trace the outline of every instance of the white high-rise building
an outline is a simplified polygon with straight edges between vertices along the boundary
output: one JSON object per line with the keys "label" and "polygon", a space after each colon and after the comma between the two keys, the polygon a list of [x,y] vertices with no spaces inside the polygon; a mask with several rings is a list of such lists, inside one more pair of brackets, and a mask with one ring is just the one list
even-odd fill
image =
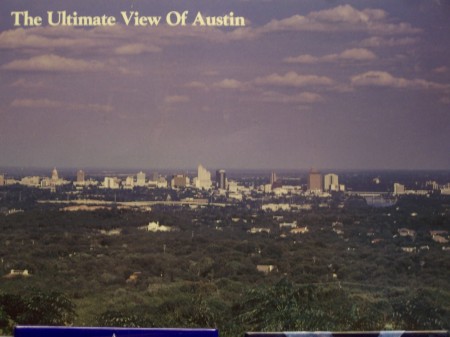
{"label": "white high-rise building", "polygon": [[198,169],[198,173],[197,178],[195,181],[195,186],[200,189],[210,189],[212,185],[211,177],[211,173],[200,164],[199,163]]}
{"label": "white high-rise building", "polygon": [[85,183],[85,172],[81,169],[77,171],[77,178],[76,182],[81,185]]}
{"label": "white high-rise building", "polygon": [[128,176],[125,181],[125,187],[129,189],[132,189],[133,188],[135,183],[134,178],[134,176]]}
{"label": "white high-rise building", "polygon": [[59,180],[59,178],[58,173],[56,168],[55,167],[52,171],[51,180],[54,181],[54,182]]}
{"label": "white high-rise building", "polygon": [[276,172],[272,171],[271,173],[270,180],[270,184],[272,185],[277,182],[278,178],[277,180],[277,176]]}
{"label": "white high-rise building", "polygon": [[339,184],[338,175],[331,173],[330,174],[326,174],[324,177],[324,190],[327,191],[339,191],[340,187]]}
{"label": "white high-rise building", "polygon": [[117,189],[120,187],[120,183],[117,177],[105,177],[104,180],[103,184],[103,188],[116,189]]}
{"label": "white high-rise building", "polygon": [[406,190],[405,191],[405,186],[399,183],[394,183],[394,193],[392,194],[397,195],[405,194]]}
{"label": "white high-rise building", "polygon": [[146,178],[146,174],[144,172],[140,171],[137,175],[136,186],[141,186],[139,187],[145,186]]}

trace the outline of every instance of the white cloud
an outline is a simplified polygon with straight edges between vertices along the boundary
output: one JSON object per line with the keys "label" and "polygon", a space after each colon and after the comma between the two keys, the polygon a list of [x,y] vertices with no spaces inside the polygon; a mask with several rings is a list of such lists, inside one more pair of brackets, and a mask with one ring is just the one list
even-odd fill
{"label": "white cloud", "polygon": [[369,71],[364,73],[356,75],[351,78],[351,83],[355,86],[381,86],[397,88],[412,89],[426,89],[447,91],[450,90],[450,85],[437,83],[420,79],[407,79],[399,77],[396,77],[387,72],[381,71]]}
{"label": "white cloud", "polygon": [[42,55],[23,60],[16,60],[3,65],[1,68],[5,70],[26,71],[39,71],[52,72],[56,71],[69,72],[84,72],[101,71],[105,70],[105,66],[101,63],[96,61],[87,61],[63,57],[53,54]]}
{"label": "white cloud", "polygon": [[206,90],[210,87],[204,83],[199,81],[192,81],[190,82],[185,84],[184,87],[194,89]]}
{"label": "white cloud", "polygon": [[247,86],[245,83],[234,79],[228,79],[228,78],[218,82],[214,83],[214,87],[222,89],[242,90],[246,88]]}
{"label": "white cloud", "polygon": [[376,59],[376,55],[374,53],[367,49],[361,48],[355,48],[353,49],[349,49],[344,51],[340,54],[336,56],[332,55],[331,59],[335,58],[345,60],[367,61]]}
{"label": "white cloud", "polygon": [[23,78],[20,78],[11,84],[12,87],[15,87],[27,89],[37,89],[42,88],[45,86],[44,81],[30,81]]}
{"label": "white cloud", "polygon": [[65,105],[61,102],[47,99],[15,99],[11,102],[10,106],[14,108],[33,108],[37,109],[44,108],[59,108]]}
{"label": "white cloud", "polygon": [[432,70],[436,73],[443,74],[449,72],[450,70],[450,68],[446,66],[440,66],[442,67],[438,67]]}
{"label": "white cloud", "polygon": [[165,103],[170,105],[172,104],[176,104],[185,103],[190,101],[190,99],[188,96],[184,95],[168,95],[170,96],[166,96],[164,100]]}
{"label": "white cloud", "polygon": [[54,48],[68,48],[75,49],[84,46],[86,47],[95,46],[94,42],[84,37],[85,34],[83,30],[77,30],[69,28],[36,27],[27,29],[20,28],[4,31],[0,33],[0,45],[2,49],[15,49],[20,48],[46,50]]}
{"label": "white cloud", "polygon": [[10,107],[15,108],[40,109],[57,109],[74,110],[78,111],[81,110],[97,112],[110,112],[114,110],[112,106],[108,105],[98,104],[70,103],[61,101],[46,99],[15,99],[10,103]]}
{"label": "white cloud", "polygon": [[135,55],[143,53],[152,53],[161,51],[165,46],[189,43],[190,39],[200,39],[215,43],[232,40],[231,33],[212,27],[171,27],[167,25],[161,25],[148,30],[141,27],[132,27],[119,24],[111,27],[100,27],[83,29],[72,27],[53,27],[45,26],[26,29],[20,28],[8,30],[0,33],[0,49],[19,49],[26,54],[35,54],[39,51],[54,52],[69,51],[77,53],[88,52],[98,55],[110,55],[114,53],[122,55]]}
{"label": "white cloud", "polygon": [[306,54],[301,55],[294,57],[288,57],[284,59],[285,62],[290,63],[296,63],[311,64],[325,62],[351,61],[370,61],[376,59],[377,57],[374,53],[367,49],[361,48],[355,48],[346,50],[338,54],[329,54],[324,56],[318,57]]}
{"label": "white cloud", "polygon": [[360,45],[364,47],[385,47],[383,46],[391,47],[404,46],[411,45],[417,43],[417,38],[408,37],[398,38],[393,37],[389,38],[386,38],[377,36],[373,36],[368,38],[361,41]]}
{"label": "white cloud", "polygon": [[206,76],[215,76],[219,75],[219,72],[216,70],[207,70],[202,73],[202,74]]}
{"label": "white cloud", "polygon": [[313,12],[309,14],[309,17],[321,21],[331,22],[338,23],[354,23],[352,24],[367,23],[373,21],[381,20],[385,19],[387,15],[385,11],[381,10],[377,10],[367,9],[361,11],[356,9],[349,5],[341,5],[334,8]]}
{"label": "white cloud", "polygon": [[261,99],[265,102],[277,103],[290,104],[310,104],[319,102],[323,101],[323,97],[319,94],[308,92],[303,92],[291,95],[284,94],[277,92],[271,91],[267,91],[262,93]]}
{"label": "white cloud", "polygon": [[114,49],[114,52],[119,55],[139,55],[145,53],[150,53],[161,52],[162,50],[161,48],[157,46],[147,45],[140,43],[136,43],[132,44],[128,44],[122,45],[121,46]]}
{"label": "white cloud", "polygon": [[302,75],[295,72],[289,72],[283,75],[280,75],[276,73],[263,77],[259,77],[254,80],[254,83],[258,85],[267,85],[280,86],[293,87],[316,86],[328,86],[333,85],[334,81],[328,77],[324,76],[308,75]]}
{"label": "white cloud", "polygon": [[261,27],[253,29],[246,29],[239,31],[233,33],[241,38],[252,38],[260,35],[266,33],[285,31],[300,31],[331,32],[340,32],[344,31],[353,32],[363,32],[380,35],[413,34],[421,33],[421,29],[415,28],[411,24],[403,22],[398,23],[391,20],[387,12],[379,9],[367,9],[359,10],[347,4],[324,10],[311,12],[306,15],[301,15],[297,14],[287,18],[278,20],[274,19],[265,25]]}

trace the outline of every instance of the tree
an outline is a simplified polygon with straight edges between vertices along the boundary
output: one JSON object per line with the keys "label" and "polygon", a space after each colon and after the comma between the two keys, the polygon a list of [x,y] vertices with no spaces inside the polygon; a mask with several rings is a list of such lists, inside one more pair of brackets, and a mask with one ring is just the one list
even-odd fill
{"label": "tree", "polygon": [[38,291],[38,293],[32,294],[30,298],[25,299],[25,311],[21,315],[17,317],[17,323],[21,324],[42,325],[70,325],[75,317],[75,306],[64,294],[57,292],[53,292],[47,293]]}
{"label": "tree", "polygon": [[393,308],[393,317],[392,317],[395,329],[416,330],[423,330],[448,329],[450,322],[450,314],[436,297],[437,297],[435,292],[433,293],[424,289],[420,289],[413,294],[409,294],[393,300],[392,306]]}
{"label": "tree", "polygon": [[242,324],[250,330],[257,331],[283,331],[306,330],[315,330],[320,326],[325,325],[325,313],[319,309],[309,306],[315,296],[315,289],[311,287],[298,288],[284,278],[275,285],[269,288],[263,287],[250,289],[245,296],[242,304],[238,306],[239,318]]}
{"label": "tree", "polygon": [[131,314],[125,314],[121,312],[117,311],[113,311],[109,310],[100,315],[97,319],[98,326],[107,327],[130,327],[135,328],[153,326],[146,318],[141,317]]}
{"label": "tree", "polygon": [[381,312],[377,308],[378,303],[369,304],[349,295],[346,291],[335,285],[329,285],[325,287],[320,287],[311,285],[305,286],[296,286],[284,278],[273,286],[250,289],[244,297],[242,304],[238,305],[237,309],[241,323],[247,330],[260,331],[286,331],[345,330],[376,330],[384,327],[384,318]]}

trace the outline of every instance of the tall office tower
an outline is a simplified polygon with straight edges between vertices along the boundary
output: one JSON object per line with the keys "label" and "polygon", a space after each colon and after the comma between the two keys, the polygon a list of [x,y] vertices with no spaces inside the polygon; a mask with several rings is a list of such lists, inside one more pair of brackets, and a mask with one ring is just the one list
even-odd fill
{"label": "tall office tower", "polygon": [[394,193],[392,194],[396,195],[400,195],[405,193],[405,186],[399,183],[394,183]]}
{"label": "tall office tower", "polygon": [[171,180],[171,187],[174,188],[185,187],[189,185],[189,177],[188,177],[185,175],[180,174],[178,175],[174,175]]}
{"label": "tall office tower", "polygon": [[82,184],[85,182],[85,172],[82,170],[78,170],[77,173],[77,183]]}
{"label": "tall office tower", "polygon": [[339,191],[339,186],[338,175],[330,173],[331,174],[326,174],[324,177],[324,190],[327,191]]}
{"label": "tall office tower", "polygon": [[139,187],[145,186],[146,176],[146,174],[144,172],[140,171],[137,175],[136,186],[141,186]]}
{"label": "tall office tower", "polygon": [[202,189],[210,189],[212,184],[211,177],[211,173],[207,170],[200,164],[199,163],[198,169],[198,173],[196,181],[196,187]]}
{"label": "tall office tower", "polygon": [[272,171],[271,173],[270,180],[270,184],[272,184],[272,185],[277,182],[277,177],[276,173]]}
{"label": "tall office tower", "polygon": [[308,186],[308,190],[311,191],[322,192],[323,190],[323,186],[322,175],[315,169],[311,169],[310,174],[309,172]]}
{"label": "tall office tower", "polygon": [[59,178],[58,173],[56,168],[55,167],[52,171],[51,178],[52,181],[56,181],[60,179]]}
{"label": "tall office tower", "polygon": [[218,189],[226,189],[227,187],[227,183],[226,174],[225,170],[221,169],[216,171],[216,185]]}
{"label": "tall office tower", "polygon": [[120,182],[118,178],[116,177],[106,177],[104,178],[103,187],[105,188],[114,189],[118,189],[120,186]]}
{"label": "tall office tower", "polygon": [[5,184],[5,175],[1,174],[0,177],[0,186],[4,186]]}
{"label": "tall office tower", "polygon": [[133,188],[134,186],[134,176],[128,176],[125,181],[125,186],[128,188]]}

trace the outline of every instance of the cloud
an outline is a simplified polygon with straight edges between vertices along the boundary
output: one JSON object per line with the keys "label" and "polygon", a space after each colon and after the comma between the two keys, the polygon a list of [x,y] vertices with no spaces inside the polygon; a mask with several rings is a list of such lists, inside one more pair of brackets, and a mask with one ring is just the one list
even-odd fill
{"label": "cloud", "polygon": [[16,99],[11,102],[10,106],[14,108],[33,108],[37,109],[44,108],[59,108],[65,105],[61,102],[47,99]]}
{"label": "cloud", "polygon": [[410,37],[396,38],[395,37],[387,38],[377,36],[373,36],[363,40],[360,43],[361,46],[366,47],[374,47],[372,48],[381,47],[385,47],[383,46],[391,47],[404,46],[411,45],[417,43],[418,39]]}
{"label": "cloud", "polygon": [[428,81],[421,79],[407,79],[399,77],[395,77],[388,72],[380,71],[369,71],[364,73],[353,76],[351,80],[352,85],[357,86],[371,86],[388,87],[404,89],[426,89],[446,91],[450,90],[450,85],[437,83]]}
{"label": "cloud", "polygon": [[383,20],[387,18],[387,14],[384,10],[370,9],[366,9],[361,11],[356,9],[349,5],[341,5],[334,8],[330,9],[323,10],[310,13],[309,17],[313,18],[319,21],[331,22],[338,23],[350,23],[355,24],[366,23]]}
{"label": "cloud", "polygon": [[37,56],[24,60],[16,60],[3,65],[0,69],[19,71],[26,71],[61,72],[86,72],[101,71],[105,70],[104,64],[96,61],[87,61],[63,57],[53,54],[46,54],[44,55]]}
{"label": "cloud", "polygon": [[325,58],[344,60],[351,60],[364,61],[373,60],[377,58],[375,54],[369,50],[362,48],[354,48],[356,49],[351,49],[343,51],[341,54],[337,55],[325,56]]}
{"label": "cloud", "polygon": [[45,86],[44,81],[29,81],[23,78],[20,78],[11,84],[12,87],[17,87],[27,89],[37,89],[42,88]]}
{"label": "cloud", "polygon": [[184,87],[193,89],[208,90],[209,88],[210,87],[206,84],[202,82],[198,81],[192,81],[190,82],[185,84]]}
{"label": "cloud", "polygon": [[324,76],[308,75],[302,75],[295,72],[289,72],[283,75],[280,75],[276,73],[263,77],[259,77],[254,80],[255,85],[263,85],[280,86],[293,87],[316,86],[328,86],[333,85],[334,81],[328,77]]}
{"label": "cloud", "polygon": [[[225,30],[214,27],[170,27],[164,24],[146,30],[141,27],[131,27],[120,24],[110,27],[98,27],[82,29],[62,26],[54,27],[44,26],[24,29],[20,28],[0,32],[0,49],[19,49],[24,53],[34,55],[38,52],[56,53],[60,54],[69,51],[75,54],[82,54],[88,52],[92,55],[98,55],[110,57],[114,55],[136,55],[159,52],[168,46],[186,44],[194,40],[201,40],[216,44],[239,40],[256,38],[266,34],[277,32],[286,32],[308,31],[329,33],[346,31],[351,32],[364,32],[377,35],[418,34],[421,30],[412,26],[408,23],[400,22],[390,18],[388,13],[379,9],[357,9],[349,5],[341,5],[334,8],[311,12],[305,15],[296,14],[286,18],[272,20],[266,24],[258,27],[249,26]],[[384,40],[379,39],[362,42],[368,46],[378,44],[388,41],[393,44],[395,40]]]}
{"label": "cloud", "polygon": [[304,92],[296,94],[290,95],[280,93],[272,91],[263,92],[261,98],[263,102],[277,103],[288,104],[310,104],[319,102],[323,101],[323,97],[319,94],[308,92]]}
{"label": "cloud", "polygon": [[324,56],[318,57],[306,54],[301,55],[294,57],[288,57],[284,59],[284,62],[289,63],[297,63],[310,64],[326,62],[351,61],[370,61],[376,59],[377,57],[374,53],[367,49],[361,48],[356,48],[350,49],[344,51],[339,54],[329,54]]}
{"label": "cloud", "polygon": [[10,103],[10,107],[15,108],[40,109],[56,109],[79,110],[84,110],[96,112],[110,112],[114,110],[112,106],[108,105],[96,104],[70,103],[55,100],[45,99],[15,99]]}
{"label": "cloud", "polygon": [[223,89],[242,90],[246,89],[247,88],[247,84],[243,82],[233,79],[228,79],[228,78],[218,82],[214,83],[213,86],[217,88]]}
{"label": "cloud", "polygon": [[301,15],[297,14],[287,18],[272,20],[264,26],[256,28],[243,28],[233,31],[232,37],[237,38],[254,38],[269,33],[287,31],[291,31],[322,32],[326,33],[337,32],[365,32],[370,34],[385,35],[410,34],[416,34],[421,32],[421,29],[413,27],[411,24],[403,22],[397,22],[391,19],[386,11],[378,9],[367,9],[359,10],[347,4],[328,9],[310,12],[308,15]]}
{"label": "cloud", "polygon": [[26,29],[18,28],[5,31],[0,33],[0,49],[19,49],[26,54],[35,54],[39,51],[53,52],[68,51],[76,53],[89,52],[96,55],[110,55],[114,53],[121,55],[134,55],[148,53],[160,52],[165,46],[189,43],[193,39],[200,39],[215,43],[226,42],[232,40],[231,32],[212,27],[171,27],[167,25],[162,25],[145,30],[140,27],[132,27],[118,24],[111,27],[99,27],[82,29],[73,27],[53,27],[45,26]]}
{"label": "cloud", "polygon": [[57,48],[65,48],[76,49],[82,47],[94,47],[95,45],[94,41],[86,37],[86,33],[82,30],[76,30],[72,28],[60,27],[56,28],[52,27],[37,27],[26,29],[20,28],[4,31],[0,33],[0,45],[2,49],[16,49],[20,48],[25,49],[32,49],[45,50]]}
{"label": "cloud", "polygon": [[450,71],[450,68],[446,66],[440,66],[442,67],[438,67],[434,69],[433,68],[433,72],[437,73],[442,74],[446,73]]}
{"label": "cloud", "polygon": [[206,76],[216,76],[220,73],[216,70],[207,70],[202,73],[202,74]]}
{"label": "cloud", "polygon": [[119,47],[115,48],[114,52],[119,55],[139,55],[145,53],[150,53],[161,52],[162,50],[161,48],[157,46],[147,45],[140,43],[135,43],[133,44],[126,44]]}
{"label": "cloud", "polygon": [[188,96],[184,95],[168,95],[170,96],[166,96],[164,100],[165,103],[170,105],[173,104],[178,104],[185,103],[190,101],[190,99]]}
{"label": "cloud", "polygon": [[229,90],[242,93],[244,90],[246,93],[245,98],[252,101],[286,104],[310,104],[319,102],[325,100],[320,94],[309,92],[303,92],[292,94],[281,93],[273,90],[266,90],[267,87],[284,89],[301,88],[309,86],[324,86],[331,90],[335,90],[336,83],[331,79],[325,76],[307,75],[302,75],[295,72],[289,72],[283,75],[280,75],[276,73],[256,78],[245,82],[234,79],[226,78],[220,81],[211,84],[195,81],[185,84],[185,87],[204,90],[208,90],[211,88],[215,90]]}

